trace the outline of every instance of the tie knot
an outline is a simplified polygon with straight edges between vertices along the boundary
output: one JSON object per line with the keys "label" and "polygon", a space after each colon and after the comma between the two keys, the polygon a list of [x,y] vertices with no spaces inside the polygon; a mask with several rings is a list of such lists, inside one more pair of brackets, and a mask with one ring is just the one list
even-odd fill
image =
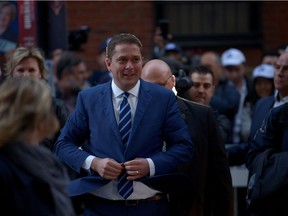
{"label": "tie knot", "polygon": [[124,92],[123,94],[123,98],[127,98],[126,99],[128,98],[130,94],[128,92]]}

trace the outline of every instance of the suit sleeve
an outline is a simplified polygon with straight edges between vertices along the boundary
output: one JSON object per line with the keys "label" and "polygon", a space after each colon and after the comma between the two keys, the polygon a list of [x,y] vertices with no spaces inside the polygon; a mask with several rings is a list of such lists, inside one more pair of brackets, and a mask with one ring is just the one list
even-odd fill
{"label": "suit sleeve", "polygon": [[82,164],[85,160],[90,154],[80,149],[81,145],[83,145],[85,141],[89,135],[88,121],[87,112],[86,114],[81,91],[78,96],[76,107],[69,117],[65,125],[62,129],[59,137],[56,143],[54,148],[54,152],[63,162],[76,171],[80,172]]}
{"label": "suit sleeve", "polygon": [[163,112],[165,109],[166,113],[165,121],[163,127],[163,133],[164,139],[167,145],[166,152],[161,152],[151,157],[155,165],[155,174],[157,175],[167,173],[167,172],[177,168],[178,166],[187,162],[192,159],[194,151],[194,146],[192,142],[186,125],[184,121],[181,116],[181,115],[176,98],[173,92],[171,90],[169,101],[164,109],[162,108]]}

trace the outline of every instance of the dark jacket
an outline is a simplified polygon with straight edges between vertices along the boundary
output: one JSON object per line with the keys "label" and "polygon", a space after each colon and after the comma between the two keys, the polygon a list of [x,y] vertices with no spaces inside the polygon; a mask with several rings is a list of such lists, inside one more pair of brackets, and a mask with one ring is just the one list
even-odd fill
{"label": "dark jacket", "polygon": [[240,95],[237,90],[232,83],[227,80],[221,80],[216,87],[213,95],[210,102],[210,105],[217,110],[220,114],[224,114],[230,121],[232,123],[237,112],[239,104],[240,99]]}
{"label": "dark jacket", "polygon": [[[287,168],[288,160],[288,103],[272,109],[271,109],[269,114],[260,128],[256,133],[253,139],[250,140],[250,149],[248,154],[246,163],[249,170],[252,174],[260,168],[254,169],[258,167],[257,163],[263,152],[268,149],[271,150],[268,157],[264,160],[263,171],[263,175],[261,175],[271,179],[269,181],[265,180],[266,184],[262,186],[262,192],[267,195],[261,204],[259,208],[254,209],[253,211],[257,216],[280,215],[288,215],[288,208],[287,204],[288,194],[288,166]],[[263,189],[270,189],[269,193]]]}
{"label": "dark jacket", "polygon": [[55,98],[53,96],[52,101],[52,110],[55,114],[59,122],[60,126],[60,128],[58,131],[53,137],[49,138],[45,138],[40,144],[46,147],[52,151],[55,143],[57,140],[60,133],[60,129],[65,125],[67,119],[69,115],[68,109],[67,108],[65,104],[61,99]]}
{"label": "dark jacket", "polygon": [[180,194],[179,197],[173,198],[178,202],[178,206],[182,211],[176,213],[177,216],[184,215],[189,215],[206,216],[210,215],[219,216],[225,216],[232,215],[232,184],[228,161],[227,158],[224,147],[224,143],[216,123],[213,113],[213,111],[210,107],[198,104],[178,97],[178,103],[182,116],[186,123],[191,137],[197,151],[193,160],[184,166],[180,167],[181,171],[189,175],[191,179],[191,184],[194,190],[185,194]]}
{"label": "dark jacket", "polygon": [[68,176],[64,167],[50,151],[43,147],[39,147],[17,142],[7,144],[0,148],[0,215],[27,216],[75,216],[71,201],[66,191],[68,183]]}

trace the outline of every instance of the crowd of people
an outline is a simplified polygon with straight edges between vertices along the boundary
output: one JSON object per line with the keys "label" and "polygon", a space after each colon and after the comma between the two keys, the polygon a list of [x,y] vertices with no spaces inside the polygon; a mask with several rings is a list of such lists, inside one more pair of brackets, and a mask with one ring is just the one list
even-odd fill
{"label": "crowd of people", "polygon": [[[246,55],[239,49],[230,48],[220,54],[214,51],[207,51],[194,60],[172,39],[172,34],[165,38],[157,26],[154,39],[155,44],[149,60],[144,61],[142,43],[135,35],[127,33],[116,34],[100,43],[98,54],[99,68],[89,75],[85,61],[75,53],[61,50],[55,51],[55,57],[48,62],[40,48],[17,47],[7,60],[4,79],[1,84],[0,107],[0,188],[0,204],[14,216],[25,212],[29,215],[74,215],[112,215],[211,216],[234,216],[233,189],[230,167],[242,165],[249,169],[249,183],[237,193],[238,216],[253,216],[278,215],[282,212],[288,213],[285,203],[287,192],[285,165],[286,161],[288,117],[288,52],[271,52],[263,54],[261,63],[248,72]],[[260,188],[269,187],[270,173],[280,178],[271,190],[261,190],[258,197],[253,193]],[[260,173],[268,172],[267,177]]]}

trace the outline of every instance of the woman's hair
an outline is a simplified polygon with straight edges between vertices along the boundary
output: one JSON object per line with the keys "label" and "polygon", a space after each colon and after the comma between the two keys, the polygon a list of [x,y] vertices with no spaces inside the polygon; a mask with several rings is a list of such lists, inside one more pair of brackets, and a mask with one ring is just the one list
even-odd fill
{"label": "woman's hair", "polygon": [[0,86],[0,147],[9,142],[18,141],[25,142],[25,138],[38,127],[41,125],[41,133],[44,137],[52,135],[59,129],[59,123],[55,115],[52,111],[50,89],[47,83],[43,80],[32,77],[22,77],[15,79],[6,79]]}
{"label": "woman's hair", "polygon": [[41,78],[47,80],[47,71],[48,71],[45,65],[45,60],[43,52],[38,48],[34,48],[18,47],[14,52],[12,56],[6,65],[6,72],[7,78],[9,78],[13,77],[13,72],[16,66],[23,60],[29,58],[33,58],[37,60],[38,64],[40,70]]}

